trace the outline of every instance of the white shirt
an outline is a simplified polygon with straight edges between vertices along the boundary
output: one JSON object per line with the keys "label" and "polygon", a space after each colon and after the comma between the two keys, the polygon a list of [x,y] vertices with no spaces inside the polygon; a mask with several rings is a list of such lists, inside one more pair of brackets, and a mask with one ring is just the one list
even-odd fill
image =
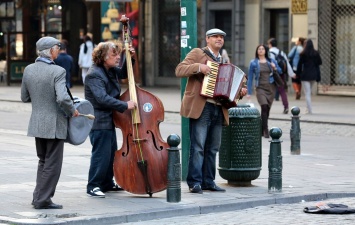
{"label": "white shirt", "polygon": [[[294,73],[292,68],[288,61],[287,55],[282,51],[281,50],[281,54],[285,59],[287,63],[287,72],[290,77],[293,77]],[[269,57],[275,60],[275,56],[278,55],[280,50],[279,49],[275,47],[271,47],[269,51]],[[271,53],[273,52],[274,54]]]}

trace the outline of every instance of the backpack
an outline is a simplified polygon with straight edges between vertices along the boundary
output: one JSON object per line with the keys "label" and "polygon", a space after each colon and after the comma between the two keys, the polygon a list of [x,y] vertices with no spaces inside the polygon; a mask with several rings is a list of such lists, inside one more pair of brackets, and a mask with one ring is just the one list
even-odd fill
{"label": "backpack", "polygon": [[276,53],[272,52],[271,53],[275,55],[275,59],[282,71],[282,74],[287,74],[287,60],[281,55],[282,51],[280,49],[279,52],[276,56]]}

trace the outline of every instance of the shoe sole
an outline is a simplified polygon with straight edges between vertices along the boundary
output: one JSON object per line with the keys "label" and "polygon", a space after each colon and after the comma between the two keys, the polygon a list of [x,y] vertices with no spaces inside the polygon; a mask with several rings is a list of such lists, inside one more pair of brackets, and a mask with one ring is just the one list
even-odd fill
{"label": "shoe sole", "polygon": [[105,198],[105,195],[101,196],[99,195],[95,195],[87,194],[87,196],[95,198]]}
{"label": "shoe sole", "polygon": [[197,194],[203,194],[203,191],[196,192],[194,191],[190,191],[190,193]]}

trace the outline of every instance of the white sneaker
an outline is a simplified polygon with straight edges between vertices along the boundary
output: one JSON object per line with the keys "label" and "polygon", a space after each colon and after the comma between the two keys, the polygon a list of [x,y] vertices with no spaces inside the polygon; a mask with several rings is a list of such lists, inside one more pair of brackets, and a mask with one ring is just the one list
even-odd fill
{"label": "white sneaker", "polygon": [[312,112],[307,109],[306,109],[304,114],[312,114]]}
{"label": "white sneaker", "polygon": [[101,191],[99,187],[96,187],[91,190],[87,192],[87,195],[91,197],[105,198],[105,194]]}

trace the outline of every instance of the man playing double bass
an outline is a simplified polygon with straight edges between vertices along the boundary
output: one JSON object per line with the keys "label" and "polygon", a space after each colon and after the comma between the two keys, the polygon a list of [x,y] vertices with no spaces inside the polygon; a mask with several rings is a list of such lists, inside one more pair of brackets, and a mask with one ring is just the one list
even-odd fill
{"label": "man playing double bass", "polygon": [[[190,152],[187,179],[187,183],[191,193],[197,193],[202,194],[204,190],[225,192],[225,189],[216,185],[215,181],[216,165],[216,155],[219,150],[221,144],[222,124],[228,125],[229,121],[228,109],[212,99],[200,95],[201,88],[203,80],[206,74],[210,73],[211,68],[205,64],[207,60],[221,63],[221,56],[219,52],[224,43],[225,32],[219,29],[214,28],[206,32],[206,41],[207,45],[204,49],[196,48],[192,49],[187,55],[185,59],[176,67],[176,77],[188,77],[184,95],[182,101],[180,113],[183,117],[189,118],[190,130]],[[241,96],[246,95],[247,91],[244,87],[241,91]]]}
{"label": "man playing double bass", "polygon": [[[136,104],[130,100],[126,102],[119,100],[121,89],[118,79],[123,79],[127,78],[127,70],[125,62],[122,68],[118,67],[120,60],[120,54],[122,50],[120,46],[113,42],[101,42],[93,51],[93,64],[89,70],[85,80],[85,98],[90,101],[94,108],[95,120],[91,131],[89,135],[92,146],[92,153],[87,188],[87,196],[105,198],[104,192],[123,190],[113,182],[113,163],[115,151],[117,150],[117,144],[115,128],[113,121],[113,110],[123,113],[126,110],[133,110]],[[134,49],[130,48],[131,55],[134,56]]]}

